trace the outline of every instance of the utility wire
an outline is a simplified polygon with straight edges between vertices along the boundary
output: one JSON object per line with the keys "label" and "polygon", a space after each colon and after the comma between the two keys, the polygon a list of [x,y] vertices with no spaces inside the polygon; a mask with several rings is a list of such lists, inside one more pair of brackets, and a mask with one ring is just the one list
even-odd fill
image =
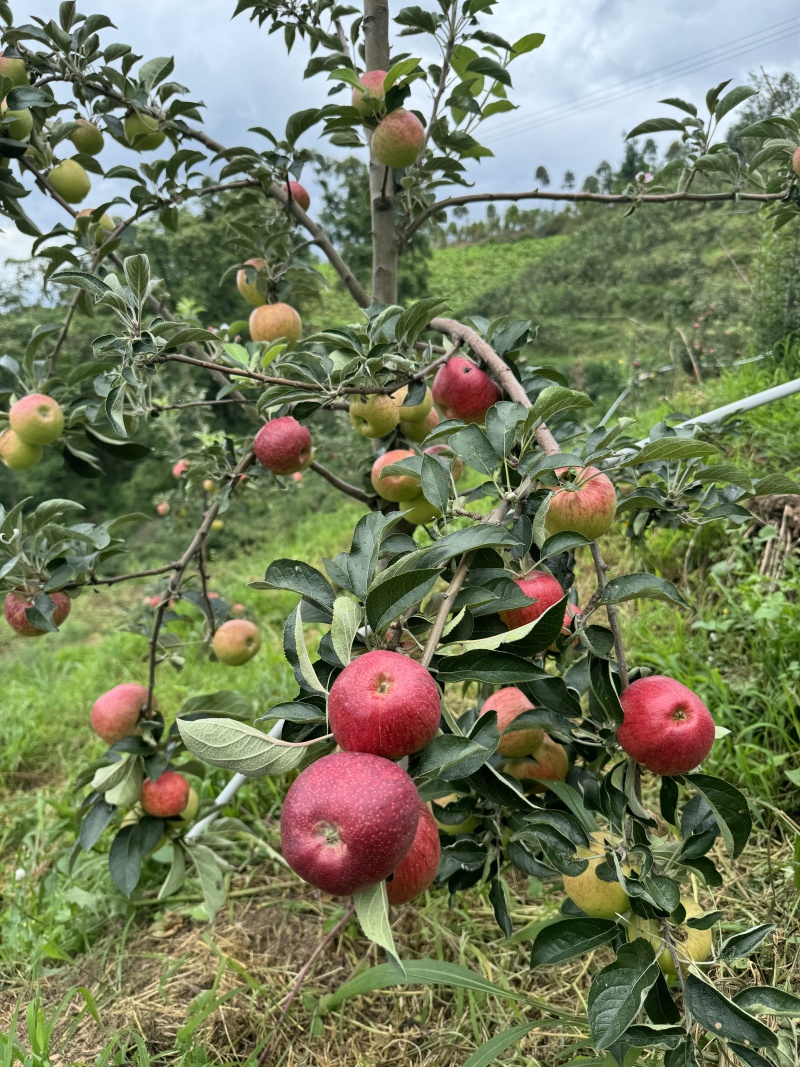
{"label": "utility wire", "polygon": [[[663,84],[677,77],[696,72],[796,35],[800,32],[800,16],[778,25],[794,24],[787,32],[761,31],[736,40],[751,40],[749,44],[726,51],[709,60],[697,63],[697,57],[709,53],[701,53],[670,65],[656,69],[578,98],[566,104],[553,105],[540,111],[535,117],[506,124],[485,135],[487,142],[503,140],[527,131],[540,128],[565,118],[570,118],[613,102],[640,91],[643,86],[636,84],[623,88],[633,82],[643,82],[651,87]],[[652,81],[653,75],[668,68],[670,72]]]}

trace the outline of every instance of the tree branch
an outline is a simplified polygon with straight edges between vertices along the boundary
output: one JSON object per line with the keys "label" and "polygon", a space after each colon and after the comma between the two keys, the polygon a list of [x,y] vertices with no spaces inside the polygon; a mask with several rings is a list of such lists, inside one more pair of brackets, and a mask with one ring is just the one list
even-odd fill
{"label": "tree branch", "polygon": [[538,189],[530,191],[468,194],[444,199],[427,206],[405,227],[404,236],[407,240],[432,214],[456,206],[482,202],[514,202],[524,200],[534,200],[612,204],[694,202],[709,203],[713,202],[746,201],[764,203],[778,201],[786,198],[789,192],[787,188],[778,193],[747,193],[737,190],[715,193],[692,193],[687,191],[659,194],[609,194],[582,192],[563,192]]}
{"label": "tree branch", "polygon": [[177,563],[173,562],[162,566],[105,578],[98,578],[91,575],[84,581],[77,581],[69,583],[61,587],[63,591],[96,586],[111,586],[120,583],[141,578],[157,576],[172,571],[176,568]]}
{"label": "tree branch", "polygon": [[327,468],[313,460],[308,467],[327,481],[338,490],[356,500],[369,506],[374,509],[375,502],[375,498],[340,478]]}
{"label": "tree branch", "polygon": [[[607,614],[614,639],[615,652],[620,680],[623,690],[628,686],[628,672],[617,609],[615,605],[605,605]],[[596,572],[601,597],[607,585],[606,573],[607,567],[596,541],[591,543],[591,552]]]}

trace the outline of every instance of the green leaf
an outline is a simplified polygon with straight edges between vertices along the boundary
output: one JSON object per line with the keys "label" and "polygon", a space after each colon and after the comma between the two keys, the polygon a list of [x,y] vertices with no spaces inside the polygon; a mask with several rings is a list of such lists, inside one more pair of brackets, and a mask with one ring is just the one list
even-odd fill
{"label": "green leaf", "polygon": [[618,577],[609,581],[599,601],[600,606],[613,605],[640,598],[655,599],[674,603],[682,607],[689,606],[674,584],[668,580],[646,573],[636,573]]}
{"label": "green leaf", "polygon": [[547,538],[540,549],[540,563],[546,559],[580,547],[584,547],[591,544],[591,540],[580,534],[568,531],[564,531]]}
{"label": "green leaf", "polygon": [[639,1014],[648,992],[659,976],[660,971],[650,944],[641,938],[619,949],[617,960],[599,972],[592,983],[588,1000],[588,1014],[594,1045],[599,1049],[605,1049],[618,1040]]}
{"label": "green leaf", "polygon": [[670,131],[678,131],[683,132],[685,128],[681,121],[669,117],[647,120],[640,124],[627,134],[626,139],[631,139],[648,133]]}
{"label": "green leaf", "polygon": [[523,36],[512,45],[512,58],[529,52],[540,47],[544,43],[545,35],[540,33],[530,33]]}
{"label": "green leaf", "polygon": [[295,610],[294,638],[295,646],[294,650],[298,661],[298,669],[304,681],[309,688],[322,693],[327,693],[325,687],[320,681],[314,671],[308,651],[305,643],[302,616],[302,600],[297,606]]}
{"label": "green leaf", "polygon": [[157,895],[157,900],[163,900],[177,892],[183,885],[185,881],[185,856],[182,846],[177,842],[173,842],[173,848],[172,861],[168,875],[162,884]]}
{"label": "green leaf", "polygon": [[493,754],[496,748],[490,748],[470,739],[449,734],[444,734],[434,738],[423,751],[414,772],[415,777],[433,777],[448,781],[468,777],[476,772]]}
{"label": "green leaf", "polygon": [[778,1043],[777,1035],[765,1025],[751,1016],[740,1006],[727,998],[715,988],[691,972],[685,980],[685,1000],[686,1008],[693,1018],[712,1035],[742,1044],[752,1048],[775,1048]]}
{"label": "green leaf", "polygon": [[334,603],[331,630],[331,641],[337,657],[344,666],[350,662],[353,642],[362,622],[362,611],[360,605],[347,596],[338,596]]}
{"label": "green leaf", "polygon": [[284,718],[292,722],[302,723],[317,722],[324,722],[326,718],[325,711],[314,705],[297,702],[282,702],[272,707],[255,721],[263,721]]}
{"label": "green leaf", "polygon": [[420,333],[425,329],[432,319],[449,310],[449,304],[437,297],[420,299],[401,315],[395,325],[395,337],[398,342],[403,342],[408,348],[413,347]]}
{"label": "green leaf", "polygon": [[410,571],[394,575],[387,580],[375,583],[371,588],[366,598],[366,609],[367,619],[374,632],[380,632],[385,625],[402,615],[416,604],[420,603],[433,587],[440,575],[439,569],[430,568]]}
{"label": "green leaf", "polygon": [[177,719],[178,728],[185,745],[195,755],[207,763],[253,777],[282,774],[304,765],[323,752],[327,743],[323,741],[310,745],[294,746],[278,743],[253,727],[235,720],[207,718],[195,720]]}
{"label": "green leaf", "polygon": [[213,918],[225,901],[225,888],[223,874],[219,861],[215,853],[205,845],[194,843],[186,846],[190,858],[194,866],[200,881],[205,905],[209,920]]}
{"label": "green leaf", "polygon": [[451,436],[448,442],[454,451],[466,464],[483,474],[489,476],[493,474],[498,462],[498,458],[484,431],[475,424],[466,427]]}
{"label": "green leaf", "polygon": [[51,281],[53,281],[83,289],[92,294],[97,301],[104,295],[112,290],[107,284],[88,272],[72,271],[64,271],[52,276]]}
{"label": "green leaf", "polygon": [[128,899],[138,883],[141,869],[141,864],[143,856],[140,835],[133,833],[138,828],[134,825],[121,828],[113,841],[109,854],[109,871],[112,879],[117,887]]}
{"label": "green leaf", "polygon": [[745,100],[757,94],[758,90],[750,86],[737,86],[720,99],[714,110],[715,116],[718,122],[727,114]]}
{"label": "green leaf", "polygon": [[721,779],[708,775],[697,773],[683,776],[685,781],[693,785],[704,797],[717,819],[726,849],[732,858],[737,858],[744,849],[752,828],[752,821],[746,798],[738,789]]}
{"label": "green leaf", "polygon": [[791,494],[795,494],[800,493],[800,487],[796,481],[781,474],[773,474],[760,479],[756,480],[753,486],[753,495],[757,496],[786,493]]}
{"label": "green leaf", "polygon": [[384,964],[369,969],[342,986],[334,993],[320,999],[320,1011],[327,1011],[356,996],[397,985],[442,985],[447,987],[469,989],[475,992],[497,996],[525,1004],[526,998],[522,995],[510,990],[503,989],[464,967],[457,964],[434,960],[401,961],[405,971],[402,975],[394,965]]}
{"label": "green leaf", "polygon": [[800,997],[786,990],[767,986],[753,986],[746,988],[735,995],[734,1000],[737,1005],[751,1013],[800,1018]]}
{"label": "green leaf", "polygon": [[718,451],[717,447],[709,443],[693,438],[666,437],[649,442],[632,457],[626,460],[626,465],[638,465],[646,462],[661,461],[670,461],[697,458],[706,459],[714,456]]}
{"label": "green leaf", "polygon": [[449,498],[450,486],[450,476],[447,467],[431,454],[426,454],[422,456],[421,479],[421,489],[426,500],[444,514],[446,510]]}
{"label": "green leaf", "polygon": [[271,588],[288,590],[297,593],[330,614],[333,612],[335,595],[330,584],[321,572],[302,561],[287,559],[279,559],[268,565],[263,581]]}
{"label": "green leaf", "polygon": [[736,959],[748,956],[770,935],[775,928],[774,924],[765,924],[758,925],[740,933],[734,934],[723,942],[718,953],[718,959]]}
{"label": "green leaf", "polygon": [[470,526],[446,535],[425,551],[417,564],[422,567],[442,566],[452,558],[477,549],[493,547],[497,549],[514,546],[515,539],[509,530],[487,523],[481,523]]}
{"label": "green leaf", "polygon": [[136,803],[140,796],[143,777],[143,769],[142,760],[138,757],[133,756],[123,761],[124,773],[120,779],[114,783],[113,787],[105,789],[105,798],[108,803],[118,807],[127,808]]}
{"label": "green leaf", "polygon": [[547,674],[526,659],[508,652],[475,650],[456,657],[440,657],[437,661],[437,678],[443,682],[466,681],[481,681],[503,686],[546,678]]}
{"label": "green leaf", "polygon": [[150,270],[148,258],[143,254],[126,257],[123,263],[125,277],[137,303],[141,306],[147,296],[150,279]]}
{"label": "green leaf", "polygon": [[315,108],[311,108],[292,114],[289,118],[286,125],[285,137],[290,145],[294,145],[300,136],[309,129],[325,118],[323,110]]}
{"label": "green leaf", "polygon": [[543,928],[537,935],[533,944],[530,964],[532,968],[561,962],[586,953],[613,940],[620,930],[616,922],[612,920],[589,918],[571,918],[555,922]]}
{"label": "green leaf", "polygon": [[483,1044],[464,1062],[463,1067],[487,1067],[494,1062],[499,1054],[519,1043],[520,1039],[541,1025],[541,1021],[518,1024],[512,1028],[494,1036]]}
{"label": "green leaf", "polygon": [[541,392],[532,407],[529,422],[537,419],[546,422],[556,414],[569,410],[579,410],[594,406],[593,401],[584,393],[557,385],[545,387]]}
{"label": "green leaf", "polygon": [[383,948],[398,964],[402,971],[403,967],[399,960],[389,920],[389,909],[385,880],[354,893],[354,901],[356,914],[365,936]]}
{"label": "green leaf", "polygon": [[350,551],[347,557],[347,567],[353,592],[361,599],[365,597],[373,576],[379,553],[380,543],[387,530],[401,518],[400,512],[385,514],[379,512],[374,512],[360,518],[355,528]]}
{"label": "green leaf", "polygon": [[513,933],[513,927],[509,911],[508,889],[504,879],[498,876],[492,880],[489,892],[489,900],[496,920],[505,937],[510,938]]}
{"label": "green leaf", "polygon": [[99,798],[91,807],[84,818],[79,831],[79,839],[82,850],[88,853],[113,819],[116,809],[106,802],[103,798]]}
{"label": "green leaf", "polygon": [[750,476],[733,464],[724,463],[706,466],[694,472],[693,476],[702,482],[723,482],[733,484],[746,490],[749,494],[753,487],[753,482]]}
{"label": "green leaf", "polygon": [[527,418],[528,409],[519,402],[499,401],[489,409],[486,416],[485,425],[486,435],[498,457],[503,457],[508,455],[515,441],[517,426]]}

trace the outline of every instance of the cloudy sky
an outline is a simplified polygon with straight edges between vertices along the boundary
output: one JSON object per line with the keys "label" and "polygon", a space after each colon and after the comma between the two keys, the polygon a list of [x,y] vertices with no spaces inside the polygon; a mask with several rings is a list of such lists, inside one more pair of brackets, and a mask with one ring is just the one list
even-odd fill
{"label": "cloudy sky", "polygon": [[[741,81],[761,65],[773,73],[791,69],[800,74],[800,17],[796,0],[702,0],[670,0],[658,6],[634,0],[499,0],[494,17],[485,26],[512,41],[534,30],[547,35],[543,47],[517,60],[512,68],[516,112],[499,116],[483,127],[482,139],[496,154],[475,167],[470,176],[482,189],[499,190],[531,188],[534,169],[544,163],[557,186],[566,168],[574,171],[580,180],[603,159],[619,160],[623,134],[643,119],[670,112],[656,101],[673,95],[701,103],[707,88],[727,78]],[[117,32],[103,39],[125,41],[146,58],[175,54],[175,79],[190,87],[192,97],[206,103],[206,129],[224,144],[263,143],[246,129],[259,124],[280,132],[289,113],[317,104],[328,89],[323,76],[305,82],[302,77],[306,54],[301,42],[287,58],[280,34],[269,35],[242,16],[231,20],[232,0],[80,0],[81,12],[107,11],[116,22]],[[58,18],[58,0],[13,0],[17,20]],[[24,255],[30,242],[7,230],[0,234],[0,265],[7,257]],[[24,206],[43,228],[53,223],[58,212],[32,196]],[[119,185],[94,179],[93,200],[123,191]],[[115,146],[104,166],[131,156]],[[423,38],[409,37],[398,46],[416,50]],[[405,5],[391,0],[392,12]],[[414,101],[425,111],[423,98]],[[314,130],[305,137],[313,144]]]}

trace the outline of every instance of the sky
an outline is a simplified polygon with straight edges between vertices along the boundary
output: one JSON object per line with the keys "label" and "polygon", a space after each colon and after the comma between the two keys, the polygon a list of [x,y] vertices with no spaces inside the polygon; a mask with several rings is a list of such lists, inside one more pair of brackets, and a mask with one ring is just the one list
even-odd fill
{"label": "sky", "polygon": [[[621,156],[623,135],[644,119],[671,112],[657,101],[672,95],[702,104],[707,89],[728,77],[739,83],[760,66],[775,74],[791,68],[800,74],[800,16],[796,0],[704,0],[669,0],[659,5],[630,0],[499,0],[493,18],[484,20],[487,28],[512,41],[532,31],[546,34],[544,46],[516,60],[511,69],[514,86],[509,96],[520,110],[498,116],[481,127],[480,138],[496,155],[472,165],[469,176],[479,189],[498,191],[533,188],[535,167],[545,165],[556,188],[568,168],[580,181],[604,158],[615,164]],[[307,54],[301,41],[287,57],[281,33],[270,35],[242,15],[232,20],[233,0],[80,0],[79,9],[85,14],[103,10],[114,19],[118,31],[104,31],[103,41],[123,40],[146,58],[175,54],[174,79],[189,87],[191,98],[205,102],[206,130],[223,144],[264,144],[248,127],[262,124],[280,135],[289,113],[320,104],[328,88],[324,75],[305,81],[302,76]],[[57,18],[59,0],[12,0],[17,21]],[[5,226],[0,234],[0,267],[7,257],[26,257],[31,241]],[[23,205],[41,227],[50,227],[60,211],[34,194]],[[123,186],[94,177],[91,198],[99,202],[125,190]],[[115,145],[102,163],[130,162],[130,153]],[[424,37],[406,37],[396,47],[417,54]],[[412,103],[425,112],[425,97],[417,96]],[[300,143],[315,145],[315,128]],[[406,4],[390,0],[393,14]],[[671,135],[661,134],[659,140],[665,146]],[[315,184],[303,177],[313,196]]]}

